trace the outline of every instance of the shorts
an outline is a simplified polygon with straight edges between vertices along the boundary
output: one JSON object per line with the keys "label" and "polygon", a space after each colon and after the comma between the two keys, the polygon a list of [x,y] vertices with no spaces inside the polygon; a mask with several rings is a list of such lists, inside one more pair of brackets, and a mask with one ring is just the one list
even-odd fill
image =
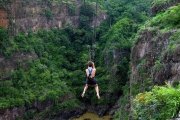
{"label": "shorts", "polygon": [[89,86],[96,86],[97,85],[97,81],[95,79],[91,80],[86,79],[86,84]]}

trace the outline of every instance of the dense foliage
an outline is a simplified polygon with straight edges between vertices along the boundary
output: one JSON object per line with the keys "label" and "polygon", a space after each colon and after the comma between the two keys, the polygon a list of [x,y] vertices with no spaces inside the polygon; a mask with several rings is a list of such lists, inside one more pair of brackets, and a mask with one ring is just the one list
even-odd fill
{"label": "dense foliage", "polygon": [[168,9],[166,12],[158,14],[157,16],[153,18],[150,24],[152,26],[158,26],[162,29],[175,28],[180,28],[180,5],[176,6],[174,6]]}
{"label": "dense foliage", "polygon": [[132,20],[140,23],[147,19],[147,16],[149,11],[149,7],[151,4],[152,0],[145,1],[141,0],[135,0],[137,1],[131,0],[110,0],[112,1],[107,1],[105,5],[106,5],[106,7],[107,11],[108,9],[109,19],[112,24],[118,20],[124,18],[129,17],[127,18],[134,19]]}
{"label": "dense foliage", "polygon": [[[7,60],[13,59],[13,55],[17,53],[22,54],[28,54],[32,55],[33,59],[15,64],[17,65],[11,72],[7,73],[8,79],[4,81],[0,81],[0,109],[3,109],[18,106],[30,106],[36,102],[41,102],[50,101],[55,105],[38,114],[44,118],[54,115],[61,110],[70,109],[81,106],[82,103],[95,106],[102,105],[107,105],[112,106],[117,100],[120,95],[121,97],[119,101],[120,107],[114,115],[114,119],[129,119],[129,110],[130,88],[133,96],[137,95],[134,101],[134,114],[137,119],[165,119],[173,117],[176,113],[179,107],[179,87],[175,88],[169,87],[154,87],[152,91],[143,93],[138,95],[140,86],[139,84],[133,84],[131,89],[129,85],[130,63],[130,53],[134,42],[138,36],[137,32],[140,28],[147,28],[146,26],[154,28],[166,29],[179,28],[180,14],[180,6],[175,6],[147,21],[145,25],[141,26],[145,21],[149,19],[149,10],[152,0],[144,1],[146,0],[98,0],[98,7],[106,11],[108,18],[95,30],[92,26],[93,18],[97,15],[95,8],[95,4],[96,0],[84,1],[79,9],[79,28],[73,28],[69,26],[62,29],[40,30],[34,33],[30,32],[26,34],[22,33],[10,37],[7,30],[0,28],[0,54]],[[97,71],[96,78],[100,87],[101,100],[97,100],[93,89],[88,90],[82,101],[80,96],[82,91],[85,80],[85,70],[86,64],[90,57],[89,55],[90,45],[94,44],[96,54],[94,60],[97,67]],[[140,74],[146,82],[145,85],[144,90],[149,90],[152,88],[151,79],[146,77],[146,69],[143,67],[145,62],[144,58],[139,65]],[[167,52],[169,53],[176,49],[179,42],[179,31],[175,34],[171,36]],[[65,0],[48,0],[49,3],[56,2],[66,4],[69,8],[69,12],[73,15],[75,15],[73,1]],[[53,15],[50,8],[44,11],[44,15],[49,20],[53,19]],[[27,112],[24,117],[27,119],[33,119],[33,117],[36,112]],[[156,60],[154,70],[158,71],[162,65],[160,60]],[[163,0],[158,0],[152,4],[160,4]],[[96,44],[92,43],[93,38],[96,40]],[[97,32],[96,38],[94,38],[94,33]],[[169,108],[167,113],[165,108]]]}
{"label": "dense foliage", "polygon": [[[139,28],[140,25],[149,18],[149,9],[152,1],[144,1],[140,0],[136,1],[130,0],[112,0],[110,1],[106,1],[104,4],[104,8],[106,8],[108,16],[107,20],[98,28],[98,34],[100,37],[99,42],[98,40],[100,50],[103,50],[102,54],[98,54],[98,56],[101,56],[99,62],[101,61],[101,65],[105,64],[106,69],[108,69],[108,73],[110,77],[111,82],[110,83],[111,87],[109,87],[109,91],[114,91],[115,96],[121,95],[121,97],[119,101],[120,107],[117,111],[114,116],[114,119],[128,119],[129,115],[129,113],[128,108],[126,108],[129,101],[129,84],[128,84],[130,69],[129,71],[130,54],[131,48],[133,44],[136,33]],[[115,94],[118,93],[117,95]],[[128,114],[123,114],[126,113]]]}
{"label": "dense foliage", "polygon": [[[39,31],[38,33],[26,35],[22,34],[17,35],[12,39],[5,36],[1,40],[5,39],[7,44],[9,40],[11,44],[6,45],[2,44],[1,50],[3,54],[10,58],[13,54],[18,52],[25,53],[33,53],[38,54],[36,60],[28,61],[25,63],[19,63],[18,67],[14,71],[8,74],[11,76],[9,80],[1,82],[1,104],[0,108],[5,108],[14,106],[23,105],[26,103],[32,104],[32,102],[39,101],[44,101],[48,99],[55,101],[62,96],[69,93],[71,89],[67,87],[65,80],[71,81],[68,71],[74,71],[77,67],[82,65],[79,65],[85,63],[73,64],[74,59],[68,57],[71,56],[73,47],[77,47],[75,45],[66,49],[70,42],[70,41],[66,34],[65,30],[53,30],[51,31]],[[8,33],[3,31],[5,30],[1,30],[1,34],[6,34]],[[28,66],[28,69],[24,69],[25,66]],[[63,52],[65,48],[67,52]]]}
{"label": "dense foliage", "polygon": [[154,0],[152,4],[155,6],[156,5],[162,5],[163,4],[172,2],[174,0]]}
{"label": "dense foliage", "polygon": [[[135,119],[170,119],[174,117],[178,114],[179,110],[179,86],[177,86],[179,83],[179,79],[175,80],[174,79],[174,83],[177,87],[175,88],[170,86],[164,87],[157,87],[157,86],[152,89],[153,86],[152,81],[154,80],[153,76],[147,74],[150,74],[157,73],[163,70],[166,64],[164,61],[165,60],[165,56],[171,56],[176,52],[174,51],[178,51],[179,43],[179,11],[179,5],[171,7],[169,9],[164,12],[158,14],[143,25],[141,31],[137,34],[137,38],[140,38],[142,31],[150,31],[155,34],[150,38],[156,41],[157,36],[162,34],[165,33],[171,33],[170,37],[168,39],[169,44],[168,42],[167,48],[158,55],[152,68],[147,69],[146,64],[147,66],[147,62],[146,58],[142,58],[142,60],[138,61],[137,66],[138,74],[140,75],[139,80],[139,81],[141,81],[131,85],[131,93],[134,98],[135,96],[133,109],[135,113],[134,115]],[[140,92],[142,92],[141,88],[144,88],[143,91],[150,91],[138,94]],[[141,41],[137,41],[137,43],[139,42]],[[171,32],[174,31],[176,32]]]}
{"label": "dense foliage", "polygon": [[80,9],[80,23],[79,21],[80,25],[78,25],[82,28],[86,29],[90,29],[91,27],[90,22],[91,24],[93,20],[95,15],[95,9],[94,8],[91,4],[87,3],[83,3],[85,4],[81,6]]}
{"label": "dense foliage", "polygon": [[118,48],[120,49],[131,48],[132,44],[133,41],[129,38],[133,37],[133,36],[136,32],[137,28],[136,24],[130,19],[126,18],[120,20],[111,27],[105,36],[103,36],[103,41],[106,42],[106,46],[105,48],[109,50],[114,49],[118,49]]}
{"label": "dense foliage", "polygon": [[163,120],[173,118],[179,112],[180,104],[180,86],[177,86],[177,88],[174,88],[170,86],[164,87],[159,87],[155,86],[150,92],[147,92],[138,94],[134,100],[134,115],[136,118],[137,119],[145,119],[150,120],[155,119],[159,119]]}

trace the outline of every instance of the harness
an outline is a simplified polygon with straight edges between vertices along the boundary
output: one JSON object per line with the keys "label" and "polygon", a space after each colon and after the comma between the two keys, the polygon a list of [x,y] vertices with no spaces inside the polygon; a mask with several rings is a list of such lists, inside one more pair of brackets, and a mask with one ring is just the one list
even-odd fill
{"label": "harness", "polygon": [[88,69],[89,72],[89,76],[87,76],[88,81],[89,80],[93,80],[95,78],[91,78],[92,73],[93,69],[89,70],[91,69]]}

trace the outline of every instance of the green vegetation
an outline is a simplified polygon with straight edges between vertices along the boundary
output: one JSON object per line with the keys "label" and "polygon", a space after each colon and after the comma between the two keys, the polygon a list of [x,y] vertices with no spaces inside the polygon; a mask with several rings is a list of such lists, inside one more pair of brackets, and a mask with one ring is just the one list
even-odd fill
{"label": "green vegetation", "polygon": [[[129,85],[128,83],[124,86],[123,87],[123,96],[122,96],[120,100],[119,98],[119,102],[118,100],[120,107],[121,108],[116,111],[114,117],[113,115],[114,118],[112,119],[116,120],[120,120],[118,119],[123,120],[127,120],[129,117],[129,112],[127,107],[127,103],[128,104],[130,100],[129,99],[129,88],[130,90]],[[125,111],[127,114],[124,114]]]}
{"label": "green vegetation", "polygon": [[169,44],[166,52],[170,55],[172,55],[172,54],[180,45],[180,31],[178,31],[172,35],[170,39],[170,43]]}
{"label": "green vegetation", "polygon": [[138,94],[134,100],[134,115],[136,119],[146,119],[150,120],[155,119],[163,119],[161,120],[173,118],[179,111],[180,103],[180,86],[177,86],[177,88],[174,88],[168,85],[167,87],[158,87],[156,86],[149,92],[142,93]]}
{"label": "green vegetation", "polygon": [[[129,114],[130,112],[128,108],[129,104],[129,81],[128,83],[130,72],[129,68],[130,54],[131,48],[133,44],[135,35],[139,28],[140,24],[141,24],[146,20],[147,20],[149,16],[148,15],[149,8],[151,4],[151,1],[139,1],[113,0],[111,1],[106,1],[105,3],[105,7],[107,10],[108,15],[109,15],[107,20],[98,28],[99,36],[101,36],[98,42],[100,44],[99,47],[99,51],[103,49],[103,54],[99,54],[98,56],[102,56],[99,61],[101,61],[101,66],[102,64],[103,66],[106,62],[106,69],[108,69],[108,74],[110,74],[109,79],[111,80],[109,90],[110,91],[114,94],[119,91],[118,95],[122,94],[118,102],[120,107],[117,111],[114,116],[113,116],[115,120],[123,119],[127,119],[129,118]],[[137,94],[142,90],[138,89],[142,86],[137,85],[133,85],[134,91],[133,90],[134,94]],[[147,85],[151,84],[150,79],[146,77],[147,81],[148,82],[143,82],[144,86]],[[144,87],[144,89],[150,89],[150,87]],[[118,59],[115,57],[120,57],[118,56],[122,56]],[[105,62],[102,62],[104,60],[105,58]],[[142,75],[146,76],[144,73]],[[137,86],[136,89],[134,86]],[[126,113],[128,114],[123,114]]]}
{"label": "green vegetation", "polygon": [[0,7],[2,7],[6,9],[6,5],[12,2],[11,0],[0,0]]}
{"label": "green vegetation", "polygon": [[[50,108],[45,110],[42,112],[38,114],[35,115],[40,119],[45,119],[50,118],[48,119],[53,119],[54,116],[61,111],[65,111],[65,110],[69,111],[67,110],[77,109],[79,108],[81,103],[76,99],[71,99],[73,98],[69,99],[61,103],[60,102],[56,104],[55,105],[50,107]],[[32,115],[28,115],[28,113],[25,117],[24,115],[24,119],[29,119],[33,116]]]}
{"label": "green vegetation", "polygon": [[157,72],[161,70],[162,68],[163,70],[164,65],[162,64],[160,60],[156,60],[154,67],[153,71],[154,69],[154,72]]}
{"label": "green vegetation", "polygon": [[80,9],[80,23],[79,21],[80,25],[79,24],[80,28],[89,29],[91,29],[90,25],[91,27],[90,23],[92,23],[93,19],[93,18],[95,15],[95,10],[92,5],[88,3],[83,3],[85,4],[81,6]]}
{"label": "green vegetation", "polygon": [[51,10],[50,9],[46,9],[44,12],[44,14],[47,19],[48,20],[52,20],[53,19],[53,15]]}
{"label": "green vegetation", "polygon": [[[38,57],[33,59],[36,59],[31,61],[26,61],[23,63],[17,63],[17,68],[8,74],[10,79],[6,81],[1,81],[1,97],[0,108],[3,109],[16,106],[22,106],[26,104],[31,105],[37,101],[41,102],[49,100],[52,101],[56,106],[60,101],[57,100],[67,94],[74,95],[74,98],[79,98],[83,88],[83,83],[85,76],[84,70],[86,65],[85,65],[89,58],[88,53],[87,45],[91,44],[92,28],[90,28],[90,20],[88,25],[87,22],[85,22],[88,27],[88,31],[87,32],[85,24],[80,26],[80,30],[78,27],[77,29],[69,27],[62,29],[40,30],[36,33],[29,32],[26,36],[23,32],[13,37],[9,37],[7,30],[1,29],[0,30],[1,39],[0,44],[0,53],[8,59],[11,59],[15,53],[34,54]],[[82,6],[81,5],[80,16],[84,16],[91,20],[92,20],[94,12],[92,7],[90,4],[86,4]],[[97,75],[98,82],[102,85],[102,93],[104,93],[107,88],[106,84],[109,82],[103,78],[101,78],[105,72],[102,67],[96,67],[100,71]],[[96,96],[91,94],[94,93],[90,90],[87,94],[88,98],[91,102],[96,99]],[[45,11],[45,14],[48,19],[52,19],[52,15],[50,9]],[[72,102],[64,106],[63,109],[70,106],[75,107],[78,101]],[[99,103],[106,104],[102,99]],[[99,102],[98,101],[94,103],[96,104]],[[84,28],[86,29],[81,29],[81,27]]]}
{"label": "green vegetation", "polygon": [[133,41],[129,38],[133,37],[137,30],[137,25],[131,20],[127,18],[125,18],[118,21],[118,22],[111,27],[105,36],[102,37],[103,41],[107,41],[106,46],[105,48],[109,50],[114,49],[122,48],[123,49],[127,48],[131,48],[132,44]]}
{"label": "green vegetation", "polygon": [[[154,42],[158,41],[159,40],[161,35],[169,34],[170,36],[168,43],[168,44],[164,51],[162,51],[159,56],[154,58],[155,61],[153,66],[147,68],[148,64],[143,60],[141,60],[136,63],[137,67],[138,73],[135,79],[137,80],[136,84],[132,83],[131,86],[131,93],[134,98],[134,103],[132,109],[135,113],[133,115],[134,119],[146,119],[151,120],[160,119],[158,120],[170,119],[176,116],[179,111],[180,104],[179,101],[179,80],[177,80],[174,84],[175,88],[168,85],[165,87],[159,87],[155,86],[153,89],[154,84],[152,84],[154,78],[153,78],[152,74],[160,72],[164,70],[167,64],[167,63],[163,61],[167,59],[165,57],[169,56],[169,57],[173,55],[178,49],[179,45],[179,24],[180,26],[179,19],[180,21],[179,5],[171,7],[169,9],[164,12],[158,14],[143,25],[136,36],[136,43],[141,42],[138,40],[141,40],[143,32],[146,31],[152,34],[150,39]],[[145,92],[145,91],[149,91],[150,92]]]}
{"label": "green vegetation", "polygon": [[[158,73],[164,66],[162,59],[167,52],[170,56],[179,47],[179,37],[180,5],[169,8],[166,12],[160,13],[148,21],[149,17],[149,11],[152,0],[144,1],[146,0],[106,0],[108,1],[98,0],[98,10],[96,14],[95,5],[96,0],[89,1],[85,0],[77,11],[73,0],[48,0],[47,4],[51,4],[55,2],[67,5],[67,8],[70,15],[74,16],[78,10],[79,12],[79,27],[73,29],[70,25],[60,29],[40,30],[34,33],[30,32],[26,34],[22,33],[10,37],[7,30],[0,28],[0,54],[7,60],[13,59],[13,55],[17,53],[21,54],[30,54],[34,59],[21,62],[15,62],[12,70],[7,73],[7,79],[0,82],[0,109],[24,106],[31,107],[33,103],[51,101],[52,105],[40,113],[35,110],[31,110],[25,113],[24,119],[32,119],[37,116],[43,119],[48,118],[52,118],[61,111],[65,110],[78,109],[82,104],[86,104],[94,106],[113,106],[117,99],[121,96],[119,100],[120,107],[114,115],[114,120],[125,119],[129,119],[130,109],[130,97],[135,97],[133,106],[135,119],[168,119],[174,117],[178,111],[180,104],[179,87],[177,82],[176,89],[170,86],[164,87],[153,87],[153,78],[149,76],[150,72],[147,63],[147,59],[143,58],[136,62],[137,82],[131,83],[129,81],[131,72],[130,67],[130,57],[131,49],[134,43],[141,35],[140,31],[147,29],[153,32],[152,38],[156,39],[156,35],[161,33],[156,32],[160,29],[162,33],[165,32],[171,32],[171,36],[167,48],[161,56],[162,58],[154,58],[153,61],[156,61],[151,70]],[[80,96],[85,80],[85,72],[86,64],[89,59],[89,49],[92,44],[95,49],[95,62],[97,71],[96,78],[100,87],[101,100],[97,100],[94,88],[88,90],[84,98],[82,100]],[[108,17],[100,26],[94,29],[92,23],[94,18],[100,13],[99,5],[101,9],[106,10]],[[51,5],[50,8],[45,10],[43,15],[49,20],[53,20],[53,15]],[[160,4],[168,0],[157,0],[152,4]],[[96,36],[96,43],[92,43],[92,42]],[[147,21],[145,25],[141,25],[146,21]],[[0,71],[0,75],[5,74]]]}
{"label": "green vegetation", "polygon": [[151,26],[158,26],[162,29],[167,28],[165,29],[170,28],[179,28],[180,26],[180,5],[176,6],[174,6],[168,9],[166,12],[158,14],[156,17],[154,17],[150,23]]}
{"label": "green vegetation", "polygon": [[152,6],[159,5],[160,5],[174,1],[172,0],[154,0],[152,4],[154,5]]}
{"label": "green vegetation", "polygon": [[[61,30],[53,30],[51,31],[40,31],[35,34],[29,34],[28,36],[21,34],[13,38],[13,43],[12,47],[11,44],[4,46],[4,44],[0,44],[2,45],[1,49],[2,53],[11,58],[11,55],[16,52],[25,52],[23,53],[35,52],[38,56],[37,60],[27,61],[26,66],[28,66],[28,69],[24,69],[23,63],[19,63],[18,68],[11,73],[10,72],[11,79],[7,81],[1,81],[1,104],[0,108],[5,108],[27,104],[31,104],[36,101],[44,101],[49,100],[56,101],[62,96],[66,94],[70,93],[70,88],[68,88],[64,80],[68,80],[67,70],[73,70],[75,66],[71,66],[67,63],[72,61],[68,58],[72,48],[68,48],[70,49],[65,52],[61,52],[68,46],[70,42],[65,34],[64,35],[65,31]],[[3,31],[5,30],[1,30],[1,34],[5,34],[8,33]],[[4,39],[11,41],[11,39],[6,37],[6,34]],[[66,62],[66,66],[64,66],[64,62]],[[66,74],[66,79],[65,77]]]}
{"label": "green vegetation", "polygon": [[68,12],[70,16],[72,16],[76,15],[76,6],[74,4],[70,4],[66,7],[68,7]]}
{"label": "green vegetation", "polygon": [[118,20],[124,18],[129,18],[136,22],[140,23],[146,20],[148,17],[149,8],[151,4],[152,0],[145,1],[141,0],[135,0],[137,1],[131,0],[113,0],[105,2],[105,6],[108,11],[109,19],[108,19],[111,24],[112,22],[112,24]]}

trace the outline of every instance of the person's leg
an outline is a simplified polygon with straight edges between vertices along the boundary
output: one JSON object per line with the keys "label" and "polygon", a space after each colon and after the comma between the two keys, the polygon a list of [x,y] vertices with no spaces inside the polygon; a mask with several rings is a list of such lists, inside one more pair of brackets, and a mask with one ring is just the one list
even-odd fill
{"label": "person's leg", "polygon": [[81,96],[84,97],[84,95],[87,89],[88,89],[88,85],[86,84],[84,88],[83,92]]}
{"label": "person's leg", "polygon": [[97,84],[95,87],[95,89],[98,99],[100,99],[99,92],[99,88]]}

